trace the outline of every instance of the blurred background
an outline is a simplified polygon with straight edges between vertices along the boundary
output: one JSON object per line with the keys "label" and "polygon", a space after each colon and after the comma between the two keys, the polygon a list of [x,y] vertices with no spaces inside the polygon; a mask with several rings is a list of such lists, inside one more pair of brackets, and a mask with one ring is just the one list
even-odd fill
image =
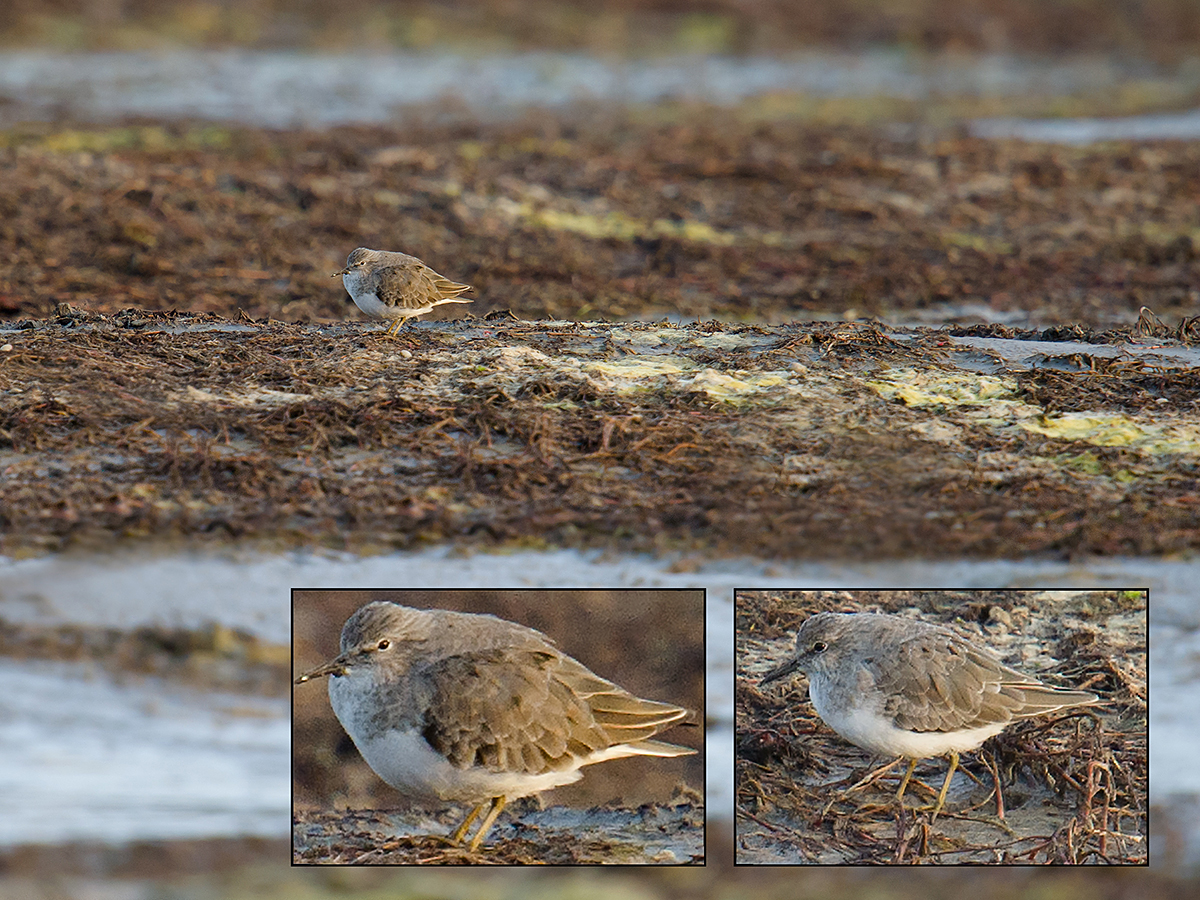
{"label": "blurred background", "polygon": [[[1134,323],[1144,305],[1169,322],[1198,312],[1193,138],[1200,123],[1200,12],[1190,0],[828,0],[799,4],[779,0],[379,3],[98,2],[0,3],[0,138],[8,151],[0,251],[0,322],[52,314],[62,302],[105,314],[131,307],[326,323],[346,319],[345,299],[328,278],[355,246],[410,248],[437,270],[475,285],[473,315],[507,309],[525,317],[785,322],[816,319],[1109,327]],[[1117,151],[1112,140],[1140,140]]]}
{"label": "blurred background", "polygon": [[2,6],[5,43],[17,47],[37,46],[62,50],[165,50],[203,47],[335,51],[451,50],[482,51],[570,50],[617,57],[666,53],[756,54],[793,53],[799,49],[889,47],[925,52],[1056,54],[1120,54],[1133,60],[1168,64],[1194,56],[1200,43],[1200,12],[1188,0],[1145,0],[1131,4],[1098,0],[818,0],[800,5],[782,0],[602,0],[590,3],[561,0],[396,0],[389,2],[354,0],[333,4],[287,0],[186,0],[7,0]]}
{"label": "blurred background", "polygon": [[[298,548],[287,525],[251,543],[238,536],[128,528],[84,532],[77,523],[126,499],[97,494],[93,506],[46,502],[36,489],[17,495],[25,465],[41,479],[75,479],[70,462],[16,449],[24,402],[42,409],[53,397],[30,396],[6,358],[27,328],[72,307],[110,316],[124,310],[181,311],[321,326],[359,316],[330,276],[356,245],[406,250],[476,289],[472,314],[509,310],[521,318],[718,320],[757,324],[818,320],[1027,327],[1129,327],[1143,306],[1172,321],[1200,313],[1200,5],[1190,0],[610,0],[598,2],[47,2],[0,0],[0,388],[0,481],[6,481],[0,600],[0,897],[427,896],[622,894],[630,896],[959,896],[966,890],[997,898],[1192,896],[1200,854],[1200,779],[1190,762],[1200,653],[1199,565],[1188,555],[1080,560],[850,560],[832,566],[770,556],[731,533],[719,553],[652,557],[564,549],[532,539],[495,557],[461,551],[454,536],[423,532],[400,546]],[[731,853],[733,587],[1084,585],[1151,588],[1151,866],[1148,871],[915,873],[733,869]],[[289,868],[290,588],[313,587],[707,587],[709,865],[704,871],[319,872]],[[68,379],[87,354],[47,353]],[[38,527],[11,528],[18,505]],[[118,462],[88,458],[88,477]],[[180,363],[203,368],[200,351]]]}

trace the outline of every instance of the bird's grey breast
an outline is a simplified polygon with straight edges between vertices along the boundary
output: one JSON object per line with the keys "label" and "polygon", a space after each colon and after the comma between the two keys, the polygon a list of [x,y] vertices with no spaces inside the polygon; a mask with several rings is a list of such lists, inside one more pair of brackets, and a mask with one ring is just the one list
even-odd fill
{"label": "bird's grey breast", "polygon": [[354,269],[343,274],[343,283],[348,292],[354,297],[364,293],[374,293],[374,285],[370,282],[374,281],[367,274],[360,269]]}

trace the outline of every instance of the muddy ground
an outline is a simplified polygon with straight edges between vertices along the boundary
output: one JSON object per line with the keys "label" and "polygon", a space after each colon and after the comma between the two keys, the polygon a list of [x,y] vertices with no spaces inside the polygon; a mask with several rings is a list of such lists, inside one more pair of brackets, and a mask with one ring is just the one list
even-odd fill
{"label": "muddy ground", "polygon": [[[742,325],[865,316],[1009,317],[1055,330],[983,328],[977,334],[1190,344],[1196,338],[1199,160],[1194,142],[1069,148],[965,139],[951,131],[754,121],[733,111],[690,111],[687,124],[612,112],[576,122],[535,116],[518,124],[283,133],[211,126],[149,125],[102,129],[32,126],[3,135],[0,234],[0,462],[4,467],[0,545],[5,552],[47,551],[103,535],[221,536],[387,548],[442,541],[608,546],[830,557],[853,554],[1164,553],[1196,547],[1195,456],[1101,449],[1035,435],[975,434],[949,442],[919,433],[943,422],[865,385],[888,371],[940,368],[938,332],[899,345],[869,325]],[[332,273],[358,244],[412,250],[441,271],[476,286],[468,322],[421,323],[393,342],[363,324]],[[1095,411],[1195,425],[1196,369],[1081,360],[1080,371],[1014,373],[1007,390],[1046,413]],[[695,384],[694,378],[785,378],[795,387],[741,399]],[[580,326],[577,322],[666,316],[729,321],[666,326]],[[980,479],[976,460],[999,456],[1019,464]],[[1145,304],[1166,324],[1139,328],[1133,324]],[[1087,458],[1071,472],[1041,461]]]}
{"label": "muddy ground", "polygon": [[435,834],[427,832],[431,819],[402,810],[379,812],[298,813],[293,822],[293,865],[416,866],[502,866],[525,865],[585,866],[705,865],[705,810],[681,797],[671,804],[645,804],[635,808],[614,807],[525,809],[522,802],[511,807],[510,820],[502,820],[479,849],[473,852],[466,846],[449,844],[445,837],[463,817],[442,817]]}
{"label": "muddy ground", "polygon": [[[792,120],[760,121],[732,110],[659,110],[556,119],[538,114],[516,124],[274,132],[212,125],[28,126],[0,137],[0,457],[0,551],[17,554],[146,535],[385,549],[442,541],[801,557],[1179,553],[1197,547],[1196,367],[1074,353],[1023,372],[983,360],[999,382],[946,386],[961,358],[944,352],[956,335],[1091,341],[1125,347],[1189,347],[1197,335],[1199,148],[1194,142],[1064,148],[966,139],[952,129],[830,126]],[[333,273],[355,245],[406,249],[475,288],[465,321],[422,321],[391,341],[359,317]],[[1091,437],[1054,424],[1064,413],[1176,436],[1164,444]],[[873,315],[963,320],[959,331],[920,331],[902,339],[871,324],[841,320]],[[1007,415],[989,401],[1020,402],[1026,428],[992,427]],[[1013,318],[1013,326],[979,324],[979,316]]]}
{"label": "muddy ground", "polygon": [[865,891],[882,900],[954,900],[971,894],[994,900],[1034,900],[1046,897],[1088,897],[1097,900],[1184,900],[1194,895],[1194,882],[1167,879],[1151,871],[1115,871],[1104,867],[1068,870],[989,870],[985,876],[975,867],[930,872],[919,869],[876,871],[847,867],[808,868],[801,877],[794,870],[775,867],[733,867],[727,857],[732,838],[728,832],[714,835],[712,846],[724,848],[707,867],[639,867],[626,869],[536,866],[464,871],[377,867],[286,867],[274,862],[285,849],[280,842],[187,842],[171,847],[83,848],[64,859],[60,851],[27,850],[12,866],[11,872],[46,871],[55,874],[39,883],[28,877],[10,877],[5,883],[17,897],[91,897],[96,884],[87,877],[103,870],[135,886],[139,879],[159,879],[172,896],[189,900],[215,896],[270,898],[297,897],[332,898],[385,896],[416,900],[431,897],[528,896],[552,898],[605,894],[657,900],[725,898],[750,893],[765,900],[837,900],[861,896]]}
{"label": "muddy ground", "polygon": [[[1072,354],[1052,368],[1020,370],[937,329],[896,334],[872,325],[589,324],[501,319],[415,325],[397,341],[357,324],[322,326],[228,321],[199,316],[132,312],[106,317],[70,311],[11,331],[0,351],[0,551],[21,554],[150,537],[336,547],[369,552],[451,541],[481,547],[598,547],[616,550],[822,559],[1020,555],[1159,554],[1193,550],[1198,543],[1196,370],[1143,359]],[[962,362],[986,364],[991,375],[958,367]]]}
{"label": "muddy ground", "polygon": [[[1043,592],[1029,591],[739,591],[736,597],[737,682],[735,691],[737,743],[736,858],[742,863],[997,864],[1145,864],[1148,858],[1147,596],[1144,591]],[[896,613],[916,609],[930,622],[958,625],[971,640],[997,651],[1006,662],[1061,686],[1092,691],[1101,698],[1098,708],[1019,722],[984,744],[981,759],[991,757],[991,764],[966,765],[976,782],[968,797],[952,795],[936,820],[917,806],[928,799],[907,800],[902,810],[893,802],[898,774],[854,792],[845,791],[878,764],[888,762],[850,745],[824,725],[810,705],[804,677],[784,681],[782,687],[759,687],[761,675],[793,654],[794,632],[807,617],[819,611]],[[935,797],[946,769],[940,765],[924,770]],[[996,803],[996,780],[1001,784],[1001,802]]]}
{"label": "muddy ground", "polygon": [[359,316],[330,277],[355,246],[407,250],[452,278],[474,284],[472,315],[511,310],[519,319],[604,320],[669,316],[747,322],[784,322],[880,315],[895,317],[1097,327],[1132,323],[1144,305],[1172,324],[1199,312],[1196,196],[1200,193],[1200,149],[1194,141],[1066,147],[964,138],[955,126],[908,123],[857,127],[822,124],[815,110],[784,97],[734,110],[668,105],[644,111],[576,110],[564,115],[532,114],[516,124],[340,128],[337,132],[275,132],[210,124],[150,123],[121,127],[23,126],[0,133],[0,316],[10,322],[47,319],[64,302],[93,313],[172,310],[293,323],[335,322]]}
{"label": "muddy ground", "polygon": [[687,3],[671,0],[416,0],[400,3],[352,0],[329,6],[296,0],[269,0],[232,6],[201,0],[125,0],[119,4],[85,0],[47,0],[39,3],[11,2],[0,25],[0,44],[20,47],[32,42],[70,49],[153,49],[176,46],[277,48],[282,46],[326,50],[458,50],[462,52],[567,49],[606,55],[636,53],[782,53],[805,47],[894,47],[915,51],[1124,54],[1144,59],[1175,61],[1195,54],[1200,44],[1200,15],[1190,0],[1140,0],[1135,4],[1088,0],[859,0],[812,0],[801,5],[787,0],[709,0]]}

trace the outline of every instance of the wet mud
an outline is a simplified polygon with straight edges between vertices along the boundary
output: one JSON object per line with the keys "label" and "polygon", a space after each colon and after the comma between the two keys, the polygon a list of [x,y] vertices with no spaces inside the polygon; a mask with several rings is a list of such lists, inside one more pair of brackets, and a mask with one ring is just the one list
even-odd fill
{"label": "wet mud", "polygon": [[27,320],[0,345],[0,550],[17,555],[150,537],[381,551],[447,542],[483,547],[588,547],[640,552],[756,553],[798,559],[1176,553],[1198,546],[1196,457],[1200,449],[1193,366],[1139,355],[1137,332],[1039,331],[1031,337],[1126,343],[1117,358],[1078,352],[1018,365],[966,343],[980,336],[1019,337],[1008,327],[897,330],[870,323],[763,325],[519,321],[507,317],[412,324],[395,340],[359,323],[322,326],[246,321],[237,329],[211,314],[133,312],[104,316],[70,308],[47,320]]}
{"label": "wet mud", "polygon": [[[35,554],[81,544],[156,536],[346,547],[361,552],[443,543],[696,551],[800,558],[1178,553],[1197,548],[1197,369],[1190,354],[1197,336],[1196,144],[1171,142],[1068,148],[964,138],[949,129],[831,126],[688,108],[567,117],[532,114],[518,123],[284,132],[180,123],[112,127],[26,126],[3,133],[0,168],[10,189],[0,203],[0,551]],[[475,290],[461,320],[419,322],[390,342],[362,323],[332,273],[356,245],[405,249]],[[1071,342],[1022,367],[962,338]],[[957,322],[942,330],[894,331],[861,316]]]}
{"label": "wet mud", "polygon": [[435,835],[418,831],[429,824],[426,817],[402,812],[378,812],[308,813],[297,816],[293,828],[293,865],[671,865],[704,864],[704,811],[683,801],[670,805],[645,805],[637,809],[572,810],[559,807],[522,815],[510,825],[503,816],[484,844],[474,853],[464,846],[451,844],[442,836],[454,827],[445,825]]}

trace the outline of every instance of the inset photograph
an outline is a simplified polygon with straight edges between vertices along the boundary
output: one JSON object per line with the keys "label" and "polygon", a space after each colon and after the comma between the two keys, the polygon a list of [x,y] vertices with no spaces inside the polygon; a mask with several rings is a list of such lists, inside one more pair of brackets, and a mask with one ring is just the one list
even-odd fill
{"label": "inset photograph", "polygon": [[1148,861],[1147,591],[1139,590],[740,590],[735,593],[735,778],[735,862],[744,865],[815,864],[1090,864],[1145,865]]}
{"label": "inset photograph", "polygon": [[704,864],[704,590],[293,590],[294,640],[293,767],[293,865],[519,864]]}

